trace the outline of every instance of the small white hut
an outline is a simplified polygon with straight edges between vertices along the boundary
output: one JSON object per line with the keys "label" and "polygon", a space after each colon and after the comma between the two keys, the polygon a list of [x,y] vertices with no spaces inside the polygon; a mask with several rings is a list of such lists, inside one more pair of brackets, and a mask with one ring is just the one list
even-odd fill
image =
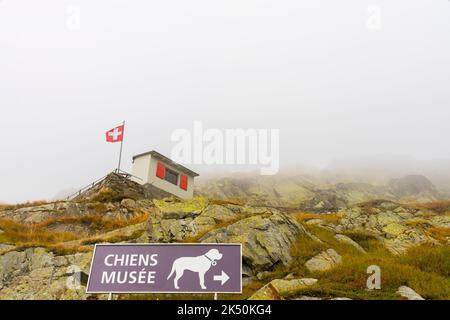
{"label": "small white hut", "polygon": [[132,180],[143,185],[148,183],[158,188],[183,199],[188,199],[193,197],[194,187],[194,178],[200,175],[175,162],[161,154],[155,151],[151,151],[140,154],[133,157]]}

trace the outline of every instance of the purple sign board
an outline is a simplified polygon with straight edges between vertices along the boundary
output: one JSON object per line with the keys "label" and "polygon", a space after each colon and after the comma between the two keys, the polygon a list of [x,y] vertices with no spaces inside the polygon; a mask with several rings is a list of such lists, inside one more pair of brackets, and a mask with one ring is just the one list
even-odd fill
{"label": "purple sign board", "polygon": [[99,244],[95,246],[86,293],[242,293],[242,244],[176,244]]}

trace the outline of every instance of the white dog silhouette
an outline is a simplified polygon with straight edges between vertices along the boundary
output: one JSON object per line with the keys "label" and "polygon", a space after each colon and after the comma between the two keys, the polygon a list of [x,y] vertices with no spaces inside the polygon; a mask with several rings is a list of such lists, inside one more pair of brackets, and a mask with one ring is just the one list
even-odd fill
{"label": "white dog silhouette", "polygon": [[218,263],[215,261],[222,259],[223,255],[216,249],[211,249],[206,253],[200,256],[192,257],[181,257],[175,260],[173,263],[171,272],[167,278],[167,280],[171,278],[174,273],[176,274],[174,281],[174,286],[178,291],[179,287],[178,285],[178,281],[183,275],[185,270],[192,271],[198,273],[200,285],[202,289],[206,289],[206,286],[204,284],[204,277],[206,273],[211,267],[216,265]]}

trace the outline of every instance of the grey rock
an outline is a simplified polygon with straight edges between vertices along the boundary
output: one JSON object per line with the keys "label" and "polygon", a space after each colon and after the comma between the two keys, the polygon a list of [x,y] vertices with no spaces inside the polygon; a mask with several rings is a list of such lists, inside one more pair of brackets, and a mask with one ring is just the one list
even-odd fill
{"label": "grey rock", "polygon": [[298,298],[293,299],[296,300],[322,300],[322,298],[318,297],[306,296],[302,296]]}
{"label": "grey rock", "polygon": [[342,263],[342,259],[340,255],[333,249],[329,249],[324,251],[307,261],[305,265],[309,271],[313,272],[318,271],[325,271],[330,269],[336,266],[341,263]]}
{"label": "grey rock", "polygon": [[397,292],[397,293],[403,297],[408,299],[409,300],[426,300],[422,297],[412,289],[410,287],[404,286],[400,286]]}
{"label": "grey rock", "polygon": [[132,209],[136,208],[136,201],[132,199],[126,198],[128,199],[124,199],[121,201],[121,205],[126,208],[128,209]]}
{"label": "grey rock", "polygon": [[292,295],[296,293],[297,291],[313,285],[319,280],[311,278],[303,278],[301,279],[294,279],[290,280],[282,279],[276,279],[267,284],[252,295],[248,300],[278,300],[283,298],[283,297]]}
{"label": "grey rock", "polygon": [[356,242],[350,238],[344,235],[340,234],[336,234],[335,237],[339,242],[345,243],[351,245],[356,248],[359,252],[364,253],[366,253],[366,251]]}
{"label": "grey rock", "polygon": [[309,235],[302,225],[292,218],[284,214],[276,213],[268,216],[262,215],[253,216],[240,220],[225,227],[211,231],[201,238],[199,242],[210,243],[242,243],[243,249],[243,264],[255,274],[261,271],[265,271],[269,270],[276,264],[282,264],[287,265],[291,262],[290,247],[298,236],[303,235]]}
{"label": "grey rock", "polygon": [[56,256],[42,248],[31,248],[24,251],[15,251],[9,252],[0,256],[0,299],[11,299],[15,300],[32,299],[86,299],[91,296],[85,293],[85,283],[76,281],[74,286],[68,286],[74,278],[74,271],[78,270],[86,277],[89,271],[90,264],[92,253],[79,253],[74,255],[60,256]]}

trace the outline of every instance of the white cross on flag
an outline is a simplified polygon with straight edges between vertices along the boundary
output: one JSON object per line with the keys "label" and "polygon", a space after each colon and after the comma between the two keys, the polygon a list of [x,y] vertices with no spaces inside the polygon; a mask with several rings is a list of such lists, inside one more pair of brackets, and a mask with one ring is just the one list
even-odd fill
{"label": "white cross on flag", "polygon": [[124,131],[124,125],[123,125],[116,127],[106,132],[106,141],[114,143],[115,142],[121,142],[123,141]]}

